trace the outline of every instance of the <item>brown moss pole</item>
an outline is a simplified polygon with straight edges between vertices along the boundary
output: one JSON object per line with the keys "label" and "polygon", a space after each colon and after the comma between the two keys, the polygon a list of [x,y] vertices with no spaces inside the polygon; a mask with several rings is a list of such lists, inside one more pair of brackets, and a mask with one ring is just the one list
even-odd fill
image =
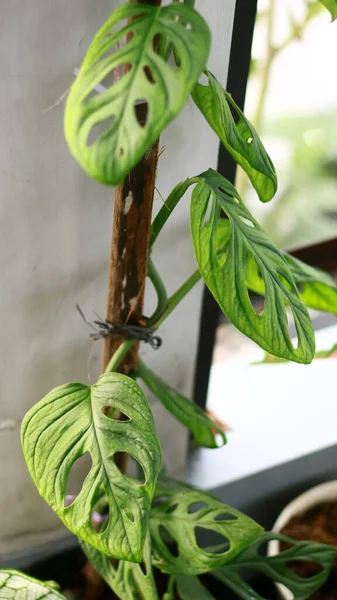
{"label": "brown moss pole", "polygon": [[[144,293],[147,274],[148,254],[156,171],[157,166],[159,141],[158,140],[145,155],[138,165],[132,169],[127,178],[115,188],[111,251],[110,256],[106,313],[106,319],[115,324],[120,323],[139,324],[143,314]],[[129,374],[137,366],[138,344],[135,344],[120,366],[120,373]],[[122,341],[111,338],[106,338],[104,343],[103,366],[103,371]],[[145,122],[148,108],[146,104],[138,106],[138,118],[140,122]],[[134,0],[134,3],[157,6],[161,5],[161,0]]]}

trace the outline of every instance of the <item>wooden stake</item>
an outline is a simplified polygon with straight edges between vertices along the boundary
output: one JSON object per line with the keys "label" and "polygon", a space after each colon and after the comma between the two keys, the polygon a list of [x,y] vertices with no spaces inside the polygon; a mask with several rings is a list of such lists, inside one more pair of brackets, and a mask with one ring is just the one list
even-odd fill
{"label": "wooden stake", "polygon": [[[142,318],[148,259],[148,253],[156,172],[158,157],[159,140],[157,141],[123,182],[115,188],[114,210],[108,284],[106,319],[115,324],[120,323],[139,324]],[[135,344],[122,363],[119,370],[126,375],[136,368],[139,345]],[[114,353],[122,341],[106,338],[104,344],[103,369],[104,371]],[[137,107],[138,111],[137,115],[139,121],[145,123],[148,107],[145,103]],[[134,3],[160,6],[161,0],[133,0]]]}

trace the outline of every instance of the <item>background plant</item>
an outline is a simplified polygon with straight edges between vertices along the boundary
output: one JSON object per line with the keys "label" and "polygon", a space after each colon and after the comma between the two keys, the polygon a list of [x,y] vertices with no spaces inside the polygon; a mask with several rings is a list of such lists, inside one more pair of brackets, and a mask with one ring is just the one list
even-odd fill
{"label": "background plant", "polygon": [[[315,342],[307,305],[336,313],[336,289],[330,277],[299,262],[279,251],[246,207],[235,188],[211,168],[176,185],[153,222],[148,244],[136,249],[148,259],[148,274],[158,294],[158,307],[149,319],[141,318],[124,335],[98,382],[91,386],[72,382],[54,389],[27,413],[22,425],[22,444],[27,466],[40,493],[72,532],[79,537],[83,551],[117,596],[123,600],[159,600],[155,568],[167,575],[167,590],[162,600],[173,600],[176,593],[183,599],[213,598],[197,577],[209,573],[243,598],[261,598],[241,577],[240,568],[251,567],[288,586],[298,600],[306,598],[325,582],[337,551],[329,546],[288,541],[292,548],[271,559],[260,555],[260,546],[274,537],[247,516],[207,494],[160,476],[161,451],[148,401],[136,380],[142,380],[174,416],[190,429],[197,443],[210,447],[227,442],[217,424],[137,359],[127,376],[119,371],[130,352],[137,349],[140,328],[148,341],[201,277],[233,324],[273,356],[309,364],[315,355]],[[119,184],[151,149],[165,126],[178,114],[190,94],[228,151],[246,171],[262,203],[271,200],[278,186],[274,166],[251,124],[206,66],[211,37],[207,24],[195,10],[193,0],[162,6],[127,4],[120,6],[94,38],[68,98],[65,116],[65,133],[71,152],[90,176],[108,185]],[[191,186],[193,190],[191,200],[191,229],[198,270],[168,299],[164,284],[151,259],[151,250],[175,207]],[[39,583],[17,572],[0,572],[1,597],[61,598],[54,585]],[[76,461],[88,452],[93,463],[77,497],[69,499],[66,493],[68,477]],[[315,560],[322,569],[318,576],[309,581],[300,579],[286,566],[289,560]],[[127,475],[121,466],[120,453],[127,453],[136,460],[143,478]],[[250,290],[265,294],[264,311],[258,315],[250,300]],[[288,311],[293,313],[298,339],[297,345],[289,338]],[[104,82],[107,90],[99,96],[94,92],[97,85]],[[197,83],[203,71],[208,85]],[[327,6],[335,17],[335,0]]]}

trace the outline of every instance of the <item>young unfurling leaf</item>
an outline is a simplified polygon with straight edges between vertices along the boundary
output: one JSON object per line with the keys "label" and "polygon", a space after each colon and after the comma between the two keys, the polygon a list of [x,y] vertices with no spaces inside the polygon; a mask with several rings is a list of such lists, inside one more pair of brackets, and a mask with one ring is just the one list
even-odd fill
{"label": "young unfurling leaf", "polygon": [[[245,206],[234,187],[222,176],[211,169],[200,176],[201,181],[193,191],[191,205],[191,228],[194,247],[199,269],[207,285],[226,316],[237,328],[271,354],[302,363],[311,363],[315,350],[315,341],[311,321],[305,305],[300,299],[294,278],[281,252],[276,249],[269,238]],[[246,279],[247,265],[252,258],[256,263],[265,285],[265,304],[262,314],[257,314],[250,300]],[[229,219],[230,233],[227,245],[222,250],[217,232],[223,211]],[[292,309],[298,340],[296,348],[290,337],[288,327],[287,308]]]}
{"label": "young unfurling leaf", "polygon": [[8,600],[66,600],[65,596],[58,592],[56,588],[48,582],[41,582],[18,571],[12,570],[0,570],[0,598]]}
{"label": "young unfurling leaf", "polygon": [[[88,51],[76,80],[73,85],[68,98],[65,115],[65,134],[70,150],[83,169],[92,177],[106,184],[116,184],[122,181],[156,140],[162,131],[181,110],[206,63],[210,46],[210,31],[203,18],[188,4],[174,3],[162,8],[143,4],[127,3],[118,7],[95,37]],[[171,65],[156,52],[155,46],[158,39],[167,40],[179,57],[179,66]],[[94,89],[102,82],[108,87],[102,94],[91,96]]]}
{"label": "young unfurling leaf", "polygon": [[[274,166],[261,141],[255,129],[236,104],[230,94],[227,93],[213,75],[207,71],[208,81],[208,87],[197,83],[192,93],[193,99],[204,116],[223,144],[234,159],[247,173],[262,202],[267,202],[273,198],[277,189],[277,178]],[[233,119],[232,111],[237,115],[237,121]]]}
{"label": "young unfurling leaf", "polygon": [[[24,454],[30,473],[41,495],[53,509],[71,531],[106,555],[129,561],[141,561],[152,497],[161,463],[161,451],[149,405],[140,387],[132,379],[117,373],[106,373],[101,376],[96,384],[90,387],[79,383],[66,384],[56,388],[28,412],[22,423],[22,442]],[[87,452],[91,454],[92,466],[76,499],[68,506],[66,500],[66,487],[70,472],[75,462]],[[127,452],[138,462],[144,473],[145,481],[144,485],[123,475],[115,464],[114,457],[119,452]],[[103,530],[96,531],[92,518],[95,508],[105,495],[108,501],[109,513]],[[124,413],[129,420],[123,422],[115,420],[108,412],[112,408]]]}

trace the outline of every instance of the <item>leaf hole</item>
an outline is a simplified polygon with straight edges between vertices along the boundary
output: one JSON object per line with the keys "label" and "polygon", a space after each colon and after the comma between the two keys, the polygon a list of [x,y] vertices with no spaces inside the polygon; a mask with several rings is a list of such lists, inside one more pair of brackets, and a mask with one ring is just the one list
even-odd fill
{"label": "leaf hole", "polygon": [[190,504],[188,508],[188,512],[189,514],[193,514],[204,508],[208,507],[208,503],[204,502],[195,502],[191,504]]}
{"label": "leaf hole", "polygon": [[255,228],[255,225],[252,220],[242,216],[243,215],[239,215],[239,219],[246,225],[252,228]]}
{"label": "leaf hole", "polygon": [[102,413],[108,418],[112,420],[121,421],[121,422],[130,421],[130,417],[127,415],[123,413],[118,409],[115,407],[108,405],[104,405],[102,408]]}
{"label": "leaf hole", "polygon": [[122,509],[123,512],[129,520],[130,522],[134,523],[135,521],[135,517],[131,509],[127,508]]}
{"label": "leaf hole", "polygon": [[179,555],[179,550],[178,545],[175,539],[168,530],[167,528],[160,524],[159,527],[159,533],[162,540],[171,554],[175,557],[177,558]]}
{"label": "leaf hole", "polygon": [[102,534],[106,529],[108,525],[110,512],[110,507],[106,496],[104,490],[102,490],[101,495],[102,496],[97,502],[95,506],[91,515],[91,522],[94,528],[98,533]]}
{"label": "leaf hole", "polygon": [[239,518],[237,516],[230,513],[223,513],[218,515],[213,519],[216,521],[224,521],[226,522],[231,521],[235,521]]}
{"label": "leaf hole", "polygon": [[202,217],[202,223],[203,227],[207,227],[210,223],[213,212],[213,199],[211,195],[211,193],[208,198],[207,204],[204,209]]}
{"label": "leaf hole", "polygon": [[228,251],[231,235],[231,225],[229,220],[225,218],[219,218],[217,224],[215,235],[216,235],[216,240],[217,260],[220,267],[224,266],[227,260],[228,255]]}
{"label": "leaf hole", "polygon": [[265,541],[267,542],[262,542],[257,548],[257,552],[258,556],[263,557],[264,557],[267,555],[268,549],[269,541]]}
{"label": "leaf hole", "polygon": [[253,141],[253,137],[249,137],[246,141],[248,142],[246,143],[250,145]]}
{"label": "leaf hole", "polygon": [[251,255],[247,261],[246,266],[246,285],[249,287],[250,282],[257,284],[258,288],[261,288],[261,295],[257,295],[257,293],[253,293],[248,290],[249,299],[252,307],[256,313],[262,315],[264,311],[265,305],[265,296],[262,294],[265,290],[264,280],[261,273],[260,269],[253,255]]}
{"label": "leaf hole", "polygon": [[239,199],[234,196],[230,196],[231,195],[225,189],[220,186],[217,187],[218,191],[223,194],[227,197],[229,196],[231,197],[231,198],[236,204],[240,205],[240,203]]}
{"label": "leaf hole", "polygon": [[145,99],[135,100],[134,107],[135,113],[138,123],[143,129],[146,125],[148,119],[149,109],[149,105],[148,103]]}
{"label": "leaf hole", "polygon": [[298,336],[294,314],[291,307],[288,307],[286,310],[287,324],[288,332],[291,343],[294,349],[298,349],[299,341]]}
{"label": "leaf hole", "polygon": [[230,542],[228,538],[220,533],[200,526],[195,526],[195,535],[196,541],[200,549],[209,551],[212,546],[211,552],[214,554],[221,554],[228,551],[230,547]]}
{"label": "leaf hole", "polygon": [[241,117],[238,111],[236,110],[235,105],[232,104],[227,97],[229,107],[231,112],[232,117],[236,125],[238,124],[241,118]]}
{"label": "leaf hole", "polygon": [[143,69],[144,73],[146,77],[147,81],[154,85],[156,82],[153,76],[152,72],[148,66],[144,66]]}
{"label": "leaf hole", "polygon": [[90,147],[94,145],[97,141],[111,129],[117,117],[113,116],[103,120],[95,125],[90,131],[87,140],[87,145]]}
{"label": "leaf hole", "polygon": [[[136,485],[142,486],[146,484],[146,477],[142,466],[133,456],[126,452],[127,456],[127,474],[123,474],[126,478],[133,482]],[[117,465],[119,469],[119,465],[117,464]]]}
{"label": "leaf hole", "polygon": [[209,85],[209,81],[207,75],[204,73],[203,72],[199,78],[198,82],[200,85],[207,86]]}
{"label": "leaf hole", "polygon": [[169,498],[165,496],[161,496],[161,497],[156,498],[152,501],[152,505],[155,506],[160,506],[165,503],[169,500]]}
{"label": "leaf hole", "polygon": [[92,461],[90,453],[86,452],[74,462],[69,472],[67,481],[66,494],[64,502],[64,506],[67,507],[71,506],[76,499],[80,493],[83,487],[84,482],[86,478],[89,474],[92,467]]}
{"label": "leaf hole", "polygon": [[174,512],[178,506],[177,502],[176,504],[174,504],[168,507],[166,511],[168,515],[169,514],[170,514]]}
{"label": "leaf hole", "polygon": [[309,579],[316,576],[324,571],[324,568],[318,563],[314,561],[302,560],[292,560],[285,563],[287,567],[293,571],[296,575],[304,579]]}

